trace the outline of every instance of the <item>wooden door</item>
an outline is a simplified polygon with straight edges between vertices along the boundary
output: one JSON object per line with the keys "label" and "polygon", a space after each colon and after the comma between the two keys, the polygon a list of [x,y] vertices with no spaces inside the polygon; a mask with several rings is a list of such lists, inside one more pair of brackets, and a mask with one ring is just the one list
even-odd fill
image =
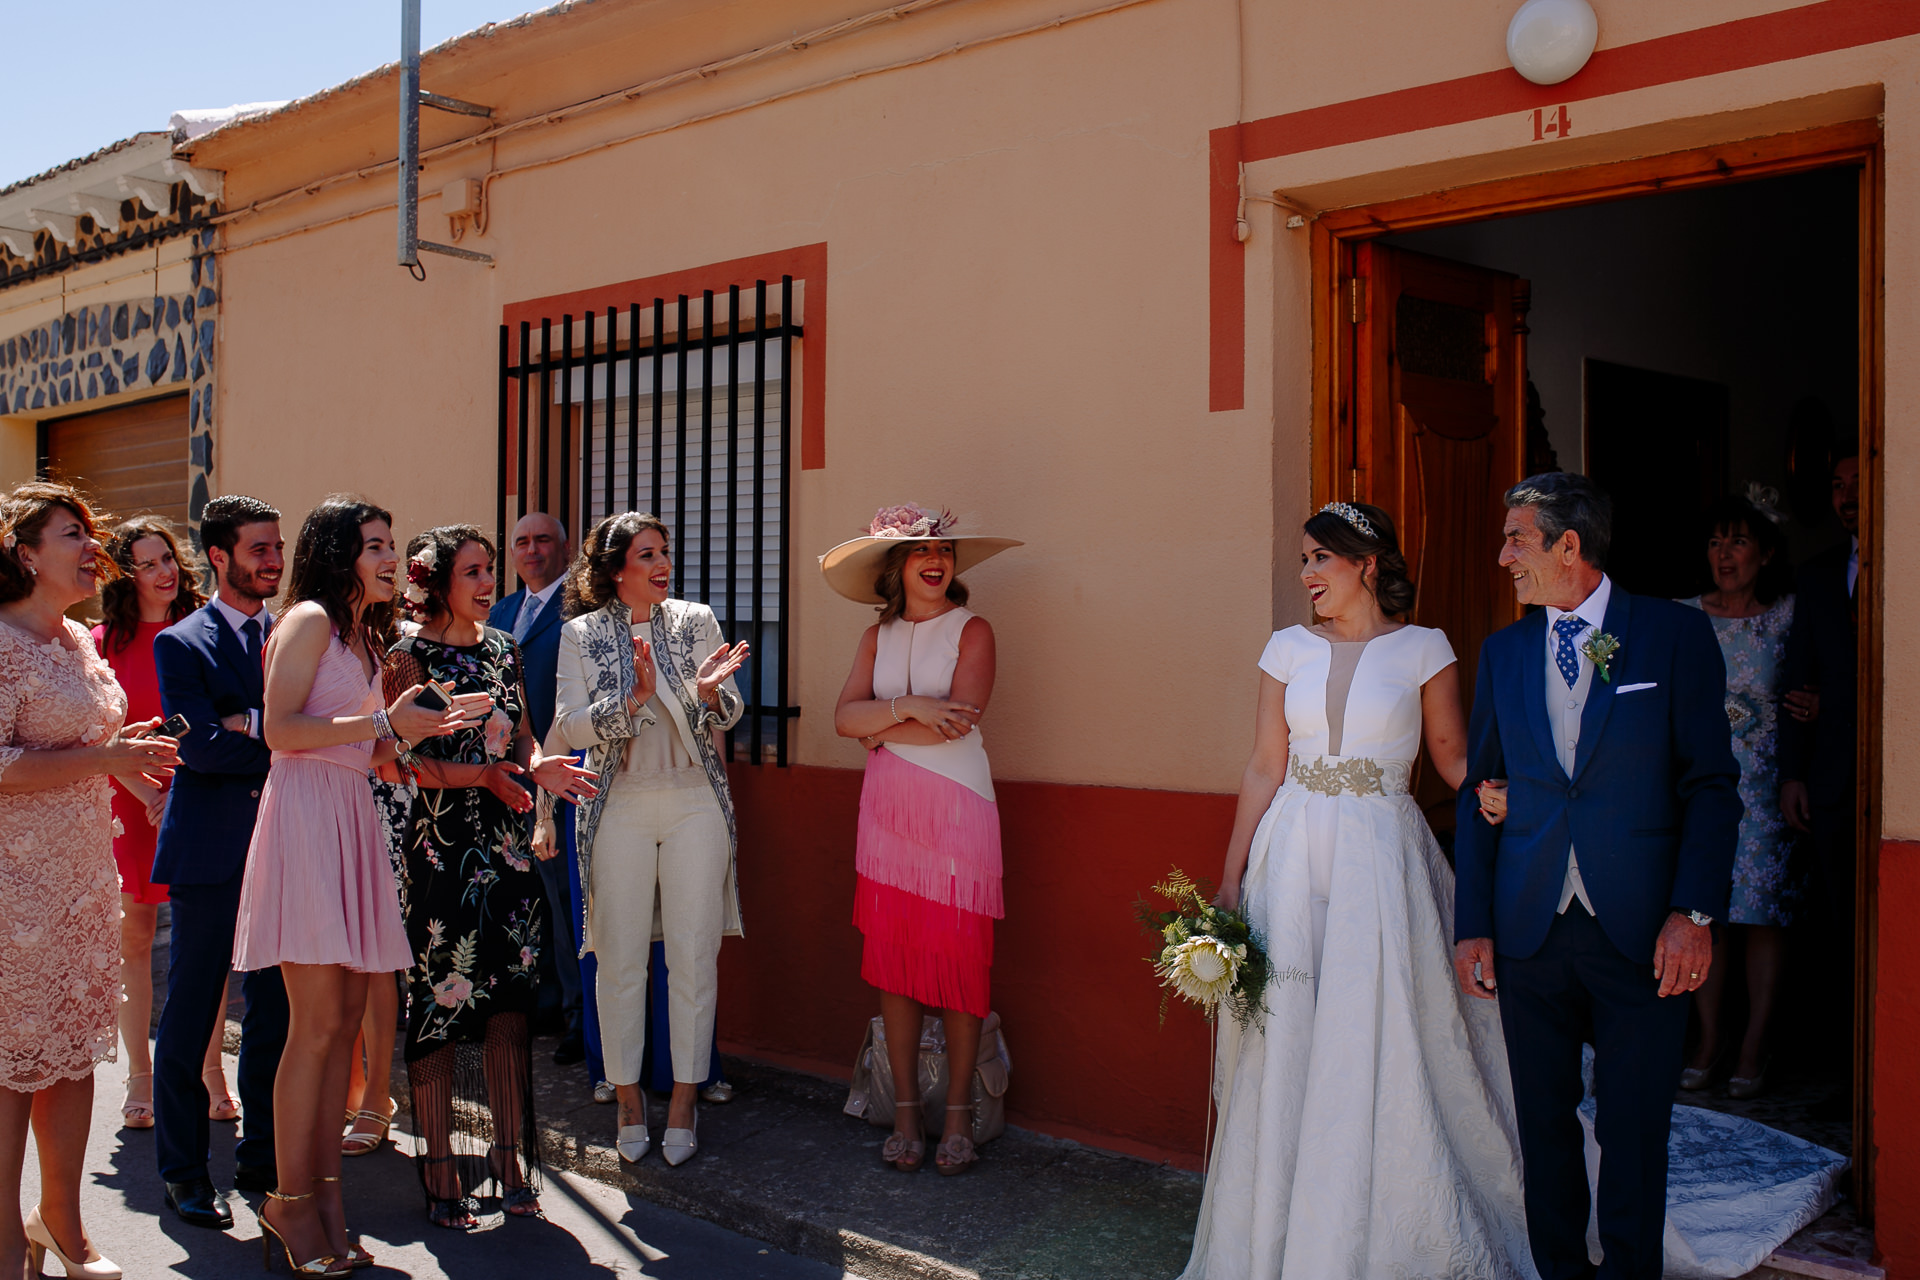
{"label": "wooden door", "polygon": [[[1340,495],[1376,504],[1392,514],[1418,595],[1411,621],[1444,630],[1458,655],[1462,694],[1470,707],[1480,646],[1489,634],[1520,616],[1510,585],[1497,566],[1506,489],[1523,477],[1525,423],[1525,341],[1529,283],[1512,275],[1364,241],[1351,247],[1343,285],[1342,398],[1335,481]],[[1452,832],[1454,794],[1423,761],[1414,791],[1436,831]]]}
{"label": "wooden door", "polygon": [[43,423],[42,473],[70,483],[87,497],[104,529],[129,516],[144,513],[160,514],[184,533],[189,515],[189,465],[188,396],[175,395]]}

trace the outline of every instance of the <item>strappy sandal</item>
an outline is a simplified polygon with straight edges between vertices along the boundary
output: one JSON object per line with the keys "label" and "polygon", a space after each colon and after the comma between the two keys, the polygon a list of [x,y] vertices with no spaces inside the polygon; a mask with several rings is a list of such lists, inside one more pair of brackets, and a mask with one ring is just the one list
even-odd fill
{"label": "strappy sandal", "polygon": [[[374,1256],[356,1243],[350,1242],[347,1254],[339,1260],[351,1269],[361,1269],[372,1267],[375,1263]],[[312,1182],[340,1183],[342,1179],[338,1176],[313,1176]]]}
{"label": "strappy sandal", "polygon": [[[538,1202],[538,1194],[523,1182],[517,1186],[503,1190],[501,1198],[502,1211],[510,1216],[528,1218],[543,1218],[544,1214]],[[513,1145],[493,1144],[492,1151],[506,1153],[505,1160],[506,1170],[495,1172],[504,1185],[508,1170],[518,1177],[517,1148]]]}
{"label": "strappy sandal", "polygon": [[387,1139],[392,1121],[397,1111],[397,1105],[390,1097],[388,1112],[384,1115],[370,1109],[363,1109],[354,1114],[350,1124],[357,1125],[364,1121],[371,1121],[378,1125],[377,1130],[368,1131],[355,1128],[342,1137],[341,1155],[351,1157],[370,1155],[380,1149]]}
{"label": "strappy sandal", "polygon": [[[924,1134],[916,1128],[917,1137],[911,1139],[896,1128],[888,1137],[882,1149],[881,1156],[882,1162],[901,1172],[908,1173],[918,1172],[924,1162],[925,1147]],[[907,1107],[917,1108],[921,1106],[921,1099],[895,1101],[896,1110]]]}
{"label": "strappy sandal", "polygon": [[[937,1172],[944,1176],[957,1176],[964,1173],[978,1161],[978,1155],[971,1137],[963,1132],[945,1135],[936,1150],[935,1163]],[[971,1104],[946,1106],[946,1111],[973,1111]]]}
{"label": "strappy sandal", "polygon": [[[464,1232],[474,1230],[480,1223],[475,1211],[477,1205],[471,1196],[462,1195],[452,1198],[437,1198],[429,1189],[429,1221],[440,1227]],[[430,1166],[451,1165],[455,1157],[450,1154],[439,1158],[421,1157],[422,1163]],[[431,1178],[423,1178],[423,1183],[430,1183]]]}
{"label": "strappy sandal", "polygon": [[[229,1090],[223,1068],[213,1068],[202,1072],[202,1079],[209,1097],[209,1119],[218,1122],[232,1122],[238,1120],[240,1112],[238,1103]],[[216,1079],[219,1085],[217,1095],[210,1082]]]}
{"label": "strappy sandal", "polygon": [[[293,1275],[314,1280],[337,1280],[350,1274],[351,1267],[333,1255],[323,1255],[304,1262],[296,1263],[284,1238],[267,1217],[264,1205],[258,1219],[262,1230],[263,1268],[272,1270],[272,1244],[278,1241]],[[285,1203],[293,1203],[311,1199],[314,1193],[310,1191],[301,1195],[284,1195],[276,1191],[265,1192],[270,1200]]]}
{"label": "strappy sandal", "polygon": [[129,1096],[122,1106],[123,1128],[132,1129],[151,1129],[155,1124],[151,1082],[148,1086],[149,1098],[143,1102],[131,1098],[134,1082],[140,1080],[152,1081],[154,1072],[131,1073],[127,1079],[127,1091]]}

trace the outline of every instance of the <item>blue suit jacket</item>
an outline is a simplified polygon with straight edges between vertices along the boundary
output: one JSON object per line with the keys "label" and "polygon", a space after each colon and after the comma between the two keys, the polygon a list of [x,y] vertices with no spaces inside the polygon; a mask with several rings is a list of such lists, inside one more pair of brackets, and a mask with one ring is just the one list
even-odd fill
{"label": "blue suit jacket", "polygon": [[1846,584],[1851,545],[1847,542],[1803,564],[1798,576],[1794,617],[1788,641],[1782,686],[1787,690],[1817,685],[1821,697],[1820,717],[1809,726],[1788,715],[1779,716],[1779,774],[1782,781],[1795,780],[1807,783],[1812,804],[1823,809],[1851,808],[1855,801],[1857,634],[1853,599]]}
{"label": "blue suit jacket", "polygon": [[157,635],[154,650],[164,714],[185,716],[190,727],[179,743],[179,763],[159,833],[152,879],[155,883],[193,885],[224,883],[243,871],[261,794],[269,768],[270,752],[264,741],[220,727],[220,717],[263,707],[263,673],[259,660],[250,661],[241,642],[212,602]]}
{"label": "blue suit jacket", "polygon": [[[534,619],[524,639],[520,642],[530,723],[535,742],[544,742],[555,713],[558,652],[564,587],[552,595]],[[497,603],[490,611],[488,625],[510,634],[526,592],[523,588]]]}
{"label": "blue suit jacket", "polygon": [[[1482,650],[1469,729],[1467,773],[1460,791],[1456,837],[1456,940],[1491,936],[1499,953],[1525,959],[1540,948],[1556,915],[1570,849],[1577,849],[1582,880],[1599,923],[1624,956],[1650,964],[1658,934],[1671,910],[1698,910],[1725,919],[1742,806],[1725,707],[1725,661],[1705,613],[1673,602],[1629,595],[1614,585],[1604,629],[1621,641],[1608,682],[1596,675],[1585,707],[1572,778],[1559,762],[1546,706],[1546,615],[1543,609],[1489,637]],[[1480,817],[1474,789],[1482,780],[1505,777],[1510,781],[1508,818],[1496,828]]]}

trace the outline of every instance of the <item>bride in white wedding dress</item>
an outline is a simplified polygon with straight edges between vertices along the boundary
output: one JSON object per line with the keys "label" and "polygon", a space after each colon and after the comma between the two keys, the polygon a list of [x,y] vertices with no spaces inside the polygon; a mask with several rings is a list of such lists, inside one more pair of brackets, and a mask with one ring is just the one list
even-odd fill
{"label": "bride in white wedding dress", "polygon": [[1302,576],[1322,623],[1275,632],[1263,656],[1255,750],[1243,782],[1220,900],[1242,908],[1266,944],[1273,970],[1263,1027],[1241,1034],[1223,1018],[1216,1092],[1222,1107],[1187,1280],[1326,1280],[1367,1277],[1532,1280],[1512,1101],[1496,1008],[1461,995],[1452,972],[1453,875],[1407,788],[1423,739],[1442,778],[1457,786],[1465,770],[1465,734],[1455,657],[1444,633],[1389,621],[1411,605],[1412,591],[1388,515],[1373,506],[1333,504],[1306,523]]}

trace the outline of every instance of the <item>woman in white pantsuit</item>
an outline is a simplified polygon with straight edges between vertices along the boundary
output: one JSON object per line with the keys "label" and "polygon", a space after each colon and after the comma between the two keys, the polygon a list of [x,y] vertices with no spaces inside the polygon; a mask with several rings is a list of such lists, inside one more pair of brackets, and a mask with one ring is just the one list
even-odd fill
{"label": "woman in white pantsuit", "polygon": [[[697,1090],[708,1074],[717,999],[717,961],[721,937],[741,933],[734,869],[734,814],[717,732],[738,723],[745,707],[732,679],[749,646],[724,644],[714,612],[704,604],[669,598],[672,570],[668,529],[655,515],[628,512],[606,518],[589,534],[569,574],[557,672],[556,714],[548,741],[557,750],[588,749],[587,767],[598,775],[598,793],[578,809],[575,844],[587,905],[582,951],[598,956],[597,997],[606,1070],[619,1101],[617,1146],[622,1157],[637,1162],[650,1146],[645,1105],[639,1082],[646,1027],[646,986],[650,943],[663,939],[667,956],[671,1053],[675,1081],[662,1148],[667,1163],[677,1166],[694,1155]],[[544,802],[537,854],[555,854],[548,802]]]}

